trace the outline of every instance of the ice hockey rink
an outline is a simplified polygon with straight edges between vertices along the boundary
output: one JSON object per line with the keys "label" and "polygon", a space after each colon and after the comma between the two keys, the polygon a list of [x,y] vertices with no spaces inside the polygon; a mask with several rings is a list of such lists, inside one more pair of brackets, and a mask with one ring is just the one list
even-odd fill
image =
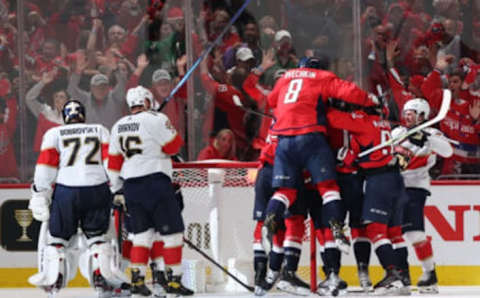
{"label": "ice hockey rink", "polygon": [[[417,296],[426,298],[433,297],[480,297],[480,287],[468,287],[464,286],[460,287],[452,286],[440,287],[440,293],[431,295],[427,294],[420,294],[413,289],[411,296]],[[14,288],[12,289],[0,289],[0,297],[5,298],[33,298],[48,297],[45,293],[37,289]],[[75,298],[92,298],[96,297],[92,289],[88,288],[66,288],[56,295],[56,297]],[[245,293],[204,293],[195,295],[195,297],[213,297],[217,298],[226,297],[254,297],[254,294],[243,292]],[[373,294],[369,294],[361,293],[358,288],[353,287],[346,296],[351,297],[362,297],[373,296]],[[293,295],[286,294],[278,292],[271,292],[266,297],[292,297]],[[312,294],[307,297],[320,297],[316,294]],[[397,296],[401,298],[406,296]],[[398,297],[396,296],[388,296],[391,297]]]}

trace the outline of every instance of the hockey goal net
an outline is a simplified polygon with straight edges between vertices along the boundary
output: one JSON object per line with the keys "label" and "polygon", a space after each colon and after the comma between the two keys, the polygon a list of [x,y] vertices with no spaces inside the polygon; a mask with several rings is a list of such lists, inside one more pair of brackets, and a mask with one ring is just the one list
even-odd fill
{"label": "hockey goal net", "polygon": [[[183,214],[185,225],[185,238],[247,284],[253,285],[253,259],[252,242],[255,223],[253,219],[254,193],[254,186],[257,173],[258,163],[232,162],[213,162],[191,162],[174,164],[173,181],[181,185],[185,208]],[[185,271],[193,280],[189,282],[199,292],[213,290],[218,288],[228,291],[245,291],[245,289],[219,270],[197,252],[186,245],[184,249],[184,259],[187,267]],[[304,241],[304,248],[298,272],[301,277],[308,282],[310,278],[310,235],[308,227]]]}

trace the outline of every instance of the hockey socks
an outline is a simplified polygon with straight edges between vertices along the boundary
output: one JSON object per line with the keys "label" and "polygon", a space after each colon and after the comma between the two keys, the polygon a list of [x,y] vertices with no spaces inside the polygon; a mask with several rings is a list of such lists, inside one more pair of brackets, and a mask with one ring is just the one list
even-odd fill
{"label": "hockey socks", "polygon": [[286,228],[285,239],[283,245],[285,253],[286,265],[286,270],[296,272],[301,252],[301,248],[305,229],[304,217],[300,215],[295,215],[289,217],[285,219],[285,224]]}
{"label": "hockey socks", "polygon": [[368,266],[370,262],[371,247],[371,243],[366,234],[365,228],[352,228],[351,231],[353,246],[354,253],[357,264],[364,264]]}
{"label": "hockey socks", "polygon": [[408,259],[408,251],[404,239],[402,235],[402,231],[400,226],[388,227],[388,236],[392,244],[395,254],[396,263],[395,264],[398,268],[405,272],[407,272],[409,268]]}
{"label": "hockey socks", "polygon": [[[261,243],[261,228],[263,224],[263,221],[258,221],[255,228],[254,235],[253,247],[254,257],[254,270],[256,273],[264,270],[266,271],[267,260],[268,260],[266,253]],[[264,275],[263,273],[260,275]]]}
{"label": "hockey socks", "polygon": [[380,263],[384,269],[391,267],[396,265],[395,257],[395,253],[391,244],[391,242],[387,235],[387,225],[385,224],[375,222],[367,225],[366,229],[366,233],[368,237],[373,244],[375,251]]}
{"label": "hockey socks", "polygon": [[413,244],[413,246],[418,259],[421,263],[424,271],[430,271],[434,270],[434,266],[433,253],[431,242],[428,240],[426,240],[421,242]]}
{"label": "hockey socks", "polygon": [[285,237],[285,231],[283,230],[278,230],[274,236],[273,237],[273,246],[271,252],[270,250],[269,259],[269,268],[273,271],[280,271],[284,258],[284,251],[283,244]]}

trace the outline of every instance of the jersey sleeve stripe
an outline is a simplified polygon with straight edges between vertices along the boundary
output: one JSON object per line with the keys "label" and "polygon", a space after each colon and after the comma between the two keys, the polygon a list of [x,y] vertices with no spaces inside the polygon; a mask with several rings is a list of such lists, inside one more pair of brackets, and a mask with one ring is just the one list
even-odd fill
{"label": "jersey sleeve stripe", "polygon": [[183,145],[183,141],[179,134],[175,134],[177,135],[169,142],[162,147],[162,151],[167,154],[170,155],[176,154],[179,150],[182,145]]}
{"label": "jersey sleeve stripe", "polygon": [[58,167],[60,158],[60,156],[58,152],[55,148],[50,148],[48,149],[43,149],[40,154],[38,158],[37,163],[39,165],[45,165],[53,167]]}
{"label": "jersey sleeve stripe", "polygon": [[120,171],[122,167],[124,159],[123,155],[120,154],[116,155],[111,155],[111,153],[108,157],[108,169],[111,170],[116,171]]}
{"label": "jersey sleeve stripe", "polygon": [[101,153],[102,159],[103,161],[108,158],[109,143],[105,143],[101,145]]}

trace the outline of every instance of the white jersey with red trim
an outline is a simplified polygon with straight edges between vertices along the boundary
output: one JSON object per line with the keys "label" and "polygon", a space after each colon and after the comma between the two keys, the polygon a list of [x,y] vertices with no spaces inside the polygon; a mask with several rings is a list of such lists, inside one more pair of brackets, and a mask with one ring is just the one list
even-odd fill
{"label": "white jersey with red trim", "polygon": [[110,140],[108,172],[110,179],[112,192],[115,192],[122,188],[123,183],[120,178],[125,179],[144,176],[155,173],[163,173],[170,177],[172,174],[172,162],[170,156],[177,153],[183,143],[183,141],[165,114],[149,111],[145,111],[123,117],[113,126]]}
{"label": "white jersey with red trim", "polygon": [[68,186],[92,186],[101,184],[108,181],[108,177],[106,171],[106,164],[108,153],[109,132],[103,125],[95,124],[76,123],[55,127],[50,129],[44,134],[41,146],[41,151],[36,165],[34,177],[34,184],[38,190],[46,189],[50,189],[53,184],[56,183]]}
{"label": "white jersey with red trim", "polygon": [[[434,128],[427,128],[423,130],[429,134],[423,148],[411,143],[408,139],[399,144],[400,147],[407,151],[410,158],[407,168],[401,172],[406,186],[406,187],[419,188],[430,190],[430,180],[429,169],[435,165],[437,154],[443,157],[447,158],[451,156],[453,152],[452,146],[444,136],[442,132]],[[394,138],[405,133],[409,129],[400,125],[392,131],[392,137]]]}

